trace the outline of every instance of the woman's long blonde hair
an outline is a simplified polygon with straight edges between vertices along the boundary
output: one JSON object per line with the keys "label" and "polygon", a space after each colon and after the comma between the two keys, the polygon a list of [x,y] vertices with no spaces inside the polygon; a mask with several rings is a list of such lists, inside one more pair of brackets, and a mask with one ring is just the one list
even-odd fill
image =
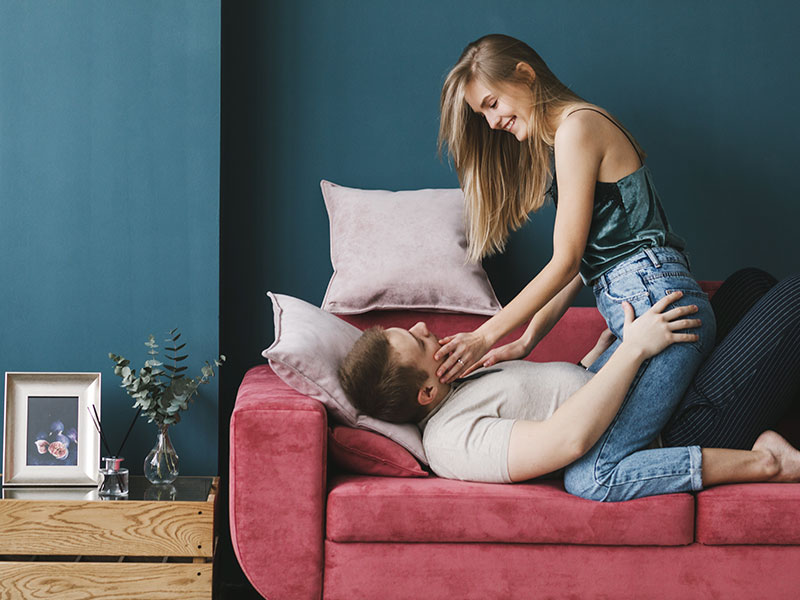
{"label": "woman's long blonde hair", "polygon": [[[554,131],[546,119],[547,113],[572,103],[585,102],[557,79],[537,53],[525,43],[506,35],[492,34],[483,37],[469,44],[447,76],[441,94],[441,117],[438,141],[439,157],[445,144],[456,168],[466,201],[466,224],[469,260],[477,262],[485,256],[503,251],[511,230],[516,230],[527,221],[529,213],[542,207],[551,173],[550,150],[554,142]],[[474,80],[494,91],[511,90],[513,84],[524,84],[530,91],[527,140],[521,143],[506,132],[491,129],[483,117],[472,111],[465,98],[466,85]],[[531,82],[516,67],[521,61],[533,67],[535,76]]]}

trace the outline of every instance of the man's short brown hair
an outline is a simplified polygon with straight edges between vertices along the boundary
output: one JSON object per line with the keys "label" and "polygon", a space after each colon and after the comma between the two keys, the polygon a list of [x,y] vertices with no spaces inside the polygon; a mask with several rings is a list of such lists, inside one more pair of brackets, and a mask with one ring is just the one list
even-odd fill
{"label": "man's short brown hair", "polygon": [[344,360],[338,371],[339,380],[347,396],[361,412],[378,419],[395,423],[406,423],[420,421],[424,416],[426,411],[417,401],[418,392],[427,378],[427,372],[414,366],[401,364],[392,349],[385,331],[377,326],[364,331]]}

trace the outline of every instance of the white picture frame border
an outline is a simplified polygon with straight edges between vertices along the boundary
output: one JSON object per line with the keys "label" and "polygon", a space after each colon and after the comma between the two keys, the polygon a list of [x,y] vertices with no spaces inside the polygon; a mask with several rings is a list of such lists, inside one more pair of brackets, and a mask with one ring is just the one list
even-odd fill
{"label": "white picture frame border", "polygon": [[[2,486],[96,486],[99,482],[100,448],[100,436],[91,418],[89,411],[94,405],[100,418],[101,403],[101,373],[55,372],[5,372],[4,425]],[[78,452],[77,465],[52,466],[40,465],[27,465],[28,397],[78,397]]]}

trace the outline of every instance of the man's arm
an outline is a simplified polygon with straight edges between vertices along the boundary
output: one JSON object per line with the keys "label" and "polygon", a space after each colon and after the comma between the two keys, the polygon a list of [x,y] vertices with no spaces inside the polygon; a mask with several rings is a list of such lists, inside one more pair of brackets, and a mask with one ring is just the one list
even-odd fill
{"label": "man's arm", "polygon": [[614,418],[641,364],[673,343],[696,341],[696,334],[677,333],[677,331],[699,326],[699,319],[679,319],[696,311],[696,307],[680,307],[664,312],[667,306],[682,296],[681,292],[675,292],[663,298],[641,316],[634,320],[633,308],[627,303],[622,304],[626,314],[623,341],[601,370],[579,390],[574,394],[545,421],[517,420],[512,428],[508,456],[508,470],[511,481],[522,481],[545,474],[563,467],[576,460],[593,446]]}
{"label": "man's arm", "polygon": [[611,345],[616,339],[613,333],[607,327],[600,335],[595,345],[578,363],[585,368],[589,368]]}

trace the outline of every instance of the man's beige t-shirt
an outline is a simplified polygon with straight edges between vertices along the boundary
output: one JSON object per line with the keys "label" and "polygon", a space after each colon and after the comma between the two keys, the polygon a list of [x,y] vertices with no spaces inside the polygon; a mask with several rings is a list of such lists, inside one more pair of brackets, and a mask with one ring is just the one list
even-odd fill
{"label": "man's beige t-shirt", "polygon": [[418,424],[423,433],[423,445],[432,470],[440,477],[474,481],[511,483],[508,468],[508,451],[512,426],[517,419],[541,421],[549,418],[558,407],[592,377],[591,373],[576,365],[564,362],[534,363],[527,361],[507,361],[489,368],[478,370],[464,381],[456,383],[448,395],[431,414]]}

